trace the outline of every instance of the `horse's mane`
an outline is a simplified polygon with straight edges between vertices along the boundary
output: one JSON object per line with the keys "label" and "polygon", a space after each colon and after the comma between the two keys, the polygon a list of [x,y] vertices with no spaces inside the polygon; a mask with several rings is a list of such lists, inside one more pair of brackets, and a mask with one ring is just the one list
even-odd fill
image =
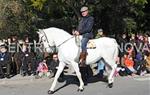
{"label": "horse's mane", "polygon": [[66,38],[66,36],[71,36],[71,34],[70,34],[66,31],[62,29],[54,27],[49,27],[51,28],[44,29],[45,33],[51,32],[52,35],[53,33],[56,34],[56,33],[62,35],[63,36],[64,34]]}
{"label": "horse's mane", "polygon": [[43,29],[43,31],[46,35],[49,40],[52,39],[54,40],[52,41],[56,41],[54,42],[56,46],[60,45],[60,44],[69,39],[72,38],[72,35],[65,31],[65,30],[53,27],[49,27],[51,28]]}

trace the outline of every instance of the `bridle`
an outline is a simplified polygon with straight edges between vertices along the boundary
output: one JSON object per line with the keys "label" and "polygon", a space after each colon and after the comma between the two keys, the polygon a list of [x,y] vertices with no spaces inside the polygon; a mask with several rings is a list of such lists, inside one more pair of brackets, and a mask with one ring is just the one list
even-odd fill
{"label": "bridle", "polygon": [[47,44],[48,42],[48,47],[44,47],[45,49],[49,48],[53,50],[51,51],[55,51],[56,46],[55,48],[55,46],[50,46],[49,41],[44,31],[43,30],[39,30],[44,34],[40,39],[41,39],[40,42],[41,44],[43,42],[44,43],[43,39],[45,36],[46,42]]}
{"label": "bridle", "polygon": [[57,48],[58,48],[65,43],[74,37],[74,36],[71,37],[64,41],[60,44],[56,46],[50,46],[49,41],[44,31],[42,30],[40,31],[42,31],[44,35],[41,37],[41,41],[43,42],[42,38],[45,37],[47,44],[48,42],[48,47],[44,48],[46,49],[47,48],[51,48],[54,52],[56,49]]}

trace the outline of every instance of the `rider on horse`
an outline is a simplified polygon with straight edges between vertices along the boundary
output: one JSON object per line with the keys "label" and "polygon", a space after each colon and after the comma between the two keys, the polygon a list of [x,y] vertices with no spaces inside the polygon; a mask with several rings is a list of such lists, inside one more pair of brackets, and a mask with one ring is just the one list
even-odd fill
{"label": "rider on horse", "polygon": [[94,22],[94,18],[93,17],[89,15],[88,7],[84,6],[83,6],[80,11],[81,11],[82,17],[80,21],[77,29],[74,33],[76,35],[82,35],[83,37],[81,41],[81,45],[82,53],[81,51],[79,59],[81,60],[79,60],[81,68],[82,67],[87,66],[85,64],[87,53],[87,44],[90,38],[91,39],[93,36],[92,29]]}

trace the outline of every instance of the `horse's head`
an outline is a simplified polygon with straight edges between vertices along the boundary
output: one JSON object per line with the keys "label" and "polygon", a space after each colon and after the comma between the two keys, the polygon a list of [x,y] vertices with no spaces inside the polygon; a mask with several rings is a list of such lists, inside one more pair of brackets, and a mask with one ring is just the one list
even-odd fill
{"label": "horse's head", "polygon": [[47,34],[46,36],[46,32],[45,34],[44,30],[39,29],[39,31],[37,32],[39,35],[39,43],[44,45],[44,48],[46,52],[50,52],[51,53],[55,51],[53,50],[55,46],[54,41],[53,42],[52,38],[49,37],[49,39]]}

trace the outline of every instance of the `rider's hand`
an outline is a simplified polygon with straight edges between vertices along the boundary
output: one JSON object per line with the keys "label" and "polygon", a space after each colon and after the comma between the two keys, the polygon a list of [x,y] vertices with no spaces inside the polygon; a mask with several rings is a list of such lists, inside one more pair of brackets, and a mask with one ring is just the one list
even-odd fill
{"label": "rider's hand", "polygon": [[75,31],[75,35],[79,36],[79,32],[77,31]]}

